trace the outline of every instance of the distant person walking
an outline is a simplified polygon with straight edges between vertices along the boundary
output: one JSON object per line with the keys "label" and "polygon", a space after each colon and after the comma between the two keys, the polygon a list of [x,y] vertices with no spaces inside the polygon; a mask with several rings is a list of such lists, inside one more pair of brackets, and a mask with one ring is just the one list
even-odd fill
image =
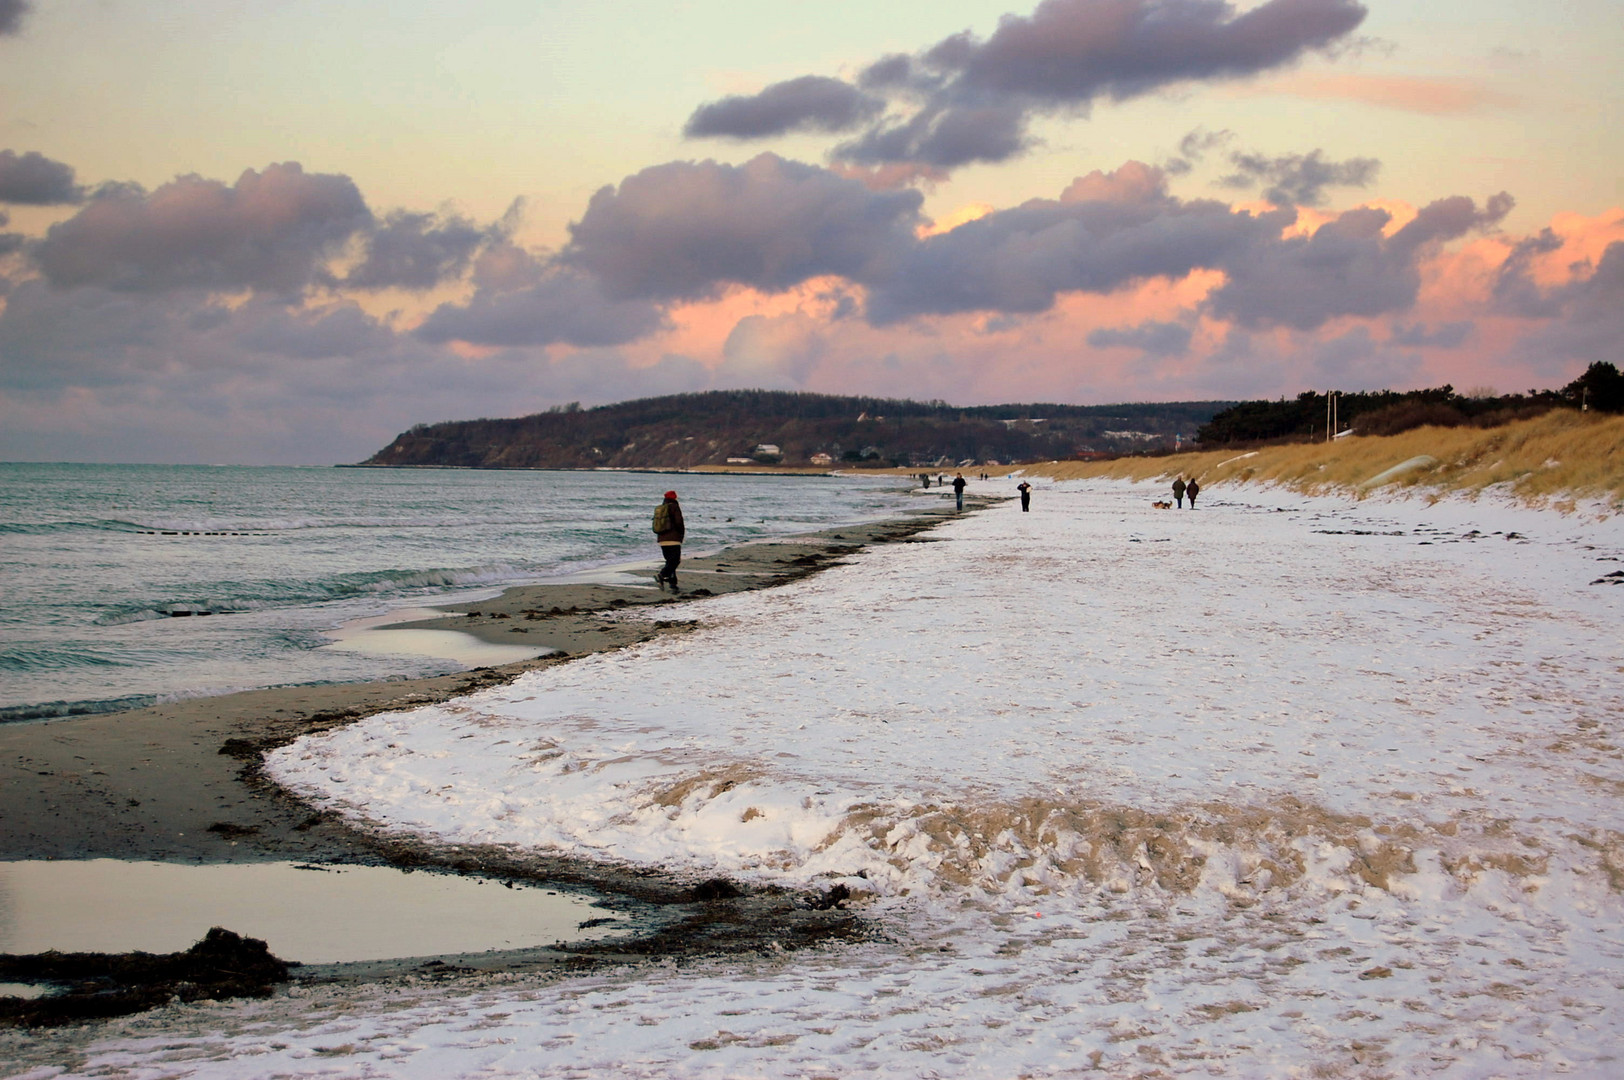
{"label": "distant person walking", "polygon": [[1189,482],[1186,488],[1186,493],[1189,500],[1190,508],[1195,508],[1197,496],[1200,490],[1200,485],[1193,477]]}
{"label": "distant person walking", "polygon": [[1183,507],[1183,500],[1186,490],[1186,484],[1182,477],[1177,477],[1172,485],[1172,489],[1178,509]]}
{"label": "distant person walking", "polygon": [[677,568],[681,559],[681,546],[685,536],[685,526],[676,491],[666,491],[664,500],[654,511],[652,526],[664,559],[664,567],[657,573],[656,582],[663,584],[668,583],[674,591],[678,591]]}
{"label": "distant person walking", "polygon": [[961,473],[957,473],[952,483],[956,498],[956,507],[958,511],[962,511],[963,507],[964,491],[967,483]]}
{"label": "distant person walking", "polygon": [[1023,481],[1018,487],[1021,503],[1021,508],[1023,512],[1029,512],[1030,507],[1031,485],[1027,482]]}

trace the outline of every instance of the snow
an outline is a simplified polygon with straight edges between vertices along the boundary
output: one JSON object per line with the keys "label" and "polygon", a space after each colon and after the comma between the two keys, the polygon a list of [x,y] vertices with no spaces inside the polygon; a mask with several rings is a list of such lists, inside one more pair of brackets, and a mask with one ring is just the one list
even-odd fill
{"label": "snow", "polygon": [[1624,1070],[1620,883],[1624,885],[1624,756],[1619,752],[1622,589],[1603,577],[1624,560],[1624,517],[1531,510],[1495,500],[1307,497],[1259,487],[1208,489],[1199,510],[1152,510],[1161,490],[1121,483],[1041,484],[1026,515],[1012,502],[947,523],[922,542],[885,546],[785,588],[699,600],[681,609],[695,631],[575,661],[445,705],[382,715],[287,746],[267,763],[276,779],[316,802],[388,830],[793,885],[848,884],[887,938],[798,953],[543,982],[516,976],[457,986],[330,995],[315,987],[266,1003],[173,1008],[158,1034],[108,1033],[81,1068],[130,1076],[888,1076],[1263,1075],[1611,1076]]}

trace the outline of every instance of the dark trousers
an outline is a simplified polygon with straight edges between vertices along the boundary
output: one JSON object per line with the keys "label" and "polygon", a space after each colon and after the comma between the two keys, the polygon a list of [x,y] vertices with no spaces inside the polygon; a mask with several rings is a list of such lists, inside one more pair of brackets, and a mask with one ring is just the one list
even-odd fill
{"label": "dark trousers", "polygon": [[1021,507],[1023,512],[1029,512],[1030,502],[1030,497],[1029,493],[1021,493]]}
{"label": "dark trousers", "polygon": [[665,562],[664,566],[657,576],[657,580],[669,581],[674,585],[676,581],[676,571],[681,559],[681,549],[680,545],[662,545],[661,549]]}

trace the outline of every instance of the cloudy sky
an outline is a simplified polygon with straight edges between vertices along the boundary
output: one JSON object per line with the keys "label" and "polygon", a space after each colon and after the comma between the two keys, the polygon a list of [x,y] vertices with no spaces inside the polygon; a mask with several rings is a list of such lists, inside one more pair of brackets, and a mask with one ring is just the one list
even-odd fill
{"label": "cloudy sky", "polygon": [[1187,400],[1440,385],[1505,392],[1565,384],[1595,359],[1624,360],[1624,23],[1615,0],[1046,0],[1029,7],[988,0],[742,4],[732,0],[167,0],[0,0],[0,460],[316,463],[359,461],[409,425],[723,387],[762,387],[978,402]]}

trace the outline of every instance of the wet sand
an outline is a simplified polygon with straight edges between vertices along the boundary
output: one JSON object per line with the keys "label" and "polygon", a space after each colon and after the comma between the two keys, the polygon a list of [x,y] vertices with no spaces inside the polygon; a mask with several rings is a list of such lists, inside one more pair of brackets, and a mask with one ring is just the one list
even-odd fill
{"label": "wet sand", "polygon": [[634,572],[648,584],[549,584],[510,588],[498,597],[394,628],[462,631],[489,643],[558,650],[540,658],[430,678],[266,689],[176,702],[130,712],[0,725],[0,860],[109,858],[195,862],[228,862],[291,859],[373,863],[499,875],[585,886],[619,897],[629,906],[698,904],[693,913],[666,912],[656,931],[635,942],[617,941],[607,951],[617,957],[722,951],[769,939],[786,945],[853,931],[850,917],[827,898],[740,894],[730,883],[686,880],[673,875],[502,849],[444,847],[376,835],[309,807],[264,778],[260,755],[308,733],[341,726],[374,713],[444,701],[583,654],[614,649],[662,634],[689,632],[683,622],[608,621],[602,613],[640,606],[672,606],[709,595],[769,587],[807,576],[873,545],[907,541],[953,514],[948,503],[882,522],[836,528],[798,538],[746,544],[682,563],[680,595],[654,585],[654,561]]}

